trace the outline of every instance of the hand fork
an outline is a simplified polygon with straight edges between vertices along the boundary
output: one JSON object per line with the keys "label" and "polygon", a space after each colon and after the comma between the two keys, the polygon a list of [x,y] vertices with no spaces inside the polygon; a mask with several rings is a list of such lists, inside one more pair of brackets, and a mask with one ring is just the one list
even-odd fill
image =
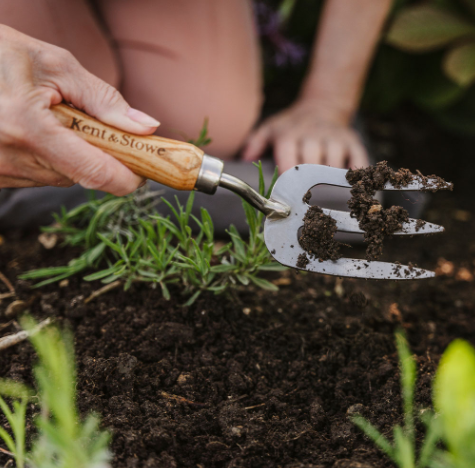
{"label": "hand fork", "polygon": [[[110,126],[64,104],[58,104],[51,109],[63,125],[77,132],[79,136],[113,156],[137,174],[178,190],[196,190],[213,195],[219,185],[239,195],[253,206],[265,214],[264,237],[266,245],[274,259],[286,266],[328,275],[369,279],[388,279],[399,280],[428,278],[436,275],[432,271],[390,263],[343,258],[323,261],[312,258],[304,269],[296,266],[298,255],[305,253],[298,242],[299,230],[309,206],[303,199],[308,190],[319,184],[350,188],[346,178],[347,170],[318,165],[306,164],[299,165],[287,171],[278,178],[269,199],[262,196],[243,181],[223,172],[224,164],[221,160],[204,154],[202,150],[190,144],[153,136],[132,135]],[[362,233],[357,220],[351,217],[349,212],[323,209],[324,213],[336,220],[337,230],[349,233]],[[416,229],[417,220],[411,218],[396,235],[412,235],[444,232],[444,227],[427,223]],[[386,183],[384,190],[418,191],[435,187],[435,181],[428,181],[416,176],[410,184],[400,189]]]}

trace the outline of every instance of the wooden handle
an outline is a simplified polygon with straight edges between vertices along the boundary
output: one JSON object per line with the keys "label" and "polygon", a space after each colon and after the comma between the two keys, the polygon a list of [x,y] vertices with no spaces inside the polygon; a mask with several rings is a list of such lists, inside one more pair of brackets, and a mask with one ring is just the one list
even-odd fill
{"label": "wooden handle", "polygon": [[194,189],[200,170],[204,153],[198,148],[191,144],[154,136],[143,136],[130,134],[105,124],[76,109],[64,104],[59,104],[51,108],[52,112],[64,126],[73,130],[81,137],[91,144],[107,152],[137,174],[175,189],[190,191]]}

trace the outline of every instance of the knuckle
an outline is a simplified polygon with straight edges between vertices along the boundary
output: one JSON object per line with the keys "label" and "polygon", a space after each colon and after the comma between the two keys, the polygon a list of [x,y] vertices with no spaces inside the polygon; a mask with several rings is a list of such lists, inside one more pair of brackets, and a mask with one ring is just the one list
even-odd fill
{"label": "knuckle", "polygon": [[97,86],[100,98],[99,99],[99,104],[103,106],[107,106],[107,107],[115,105],[123,100],[121,93],[114,87],[109,85],[103,81],[98,79],[96,86]]}

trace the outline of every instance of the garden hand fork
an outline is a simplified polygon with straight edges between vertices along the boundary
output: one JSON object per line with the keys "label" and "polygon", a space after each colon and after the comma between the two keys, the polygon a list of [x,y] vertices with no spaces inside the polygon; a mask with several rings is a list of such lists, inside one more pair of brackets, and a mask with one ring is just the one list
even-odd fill
{"label": "garden hand fork", "polygon": [[[322,184],[351,188],[346,179],[347,170],[318,165],[306,164],[299,165],[287,171],[278,178],[269,199],[262,196],[243,181],[223,172],[224,164],[221,160],[204,154],[202,150],[191,144],[153,136],[132,135],[105,124],[65,104],[58,104],[51,109],[63,125],[77,132],[79,136],[113,156],[137,174],[178,190],[197,190],[209,194],[214,194],[218,186],[228,189],[239,195],[253,206],[265,214],[264,236],[266,245],[274,259],[286,266],[328,275],[369,279],[391,279],[395,280],[428,278],[436,275],[431,271],[389,263],[344,258],[322,261],[311,259],[304,269],[296,266],[299,255],[305,253],[298,241],[299,230],[302,225],[302,220],[309,207],[303,196],[313,187]],[[324,209],[324,213],[336,220],[337,230],[349,233],[362,233],[357,220],[351,217],[349,212]],[[416,227],[417,220],[411,218],[396,235],[411,235],[444,232],[444,227],[429,223]],[[416,191],[435,188],[435,182],[416,178],[402,190]],[[384,190],[401,190],[386,182]]]}

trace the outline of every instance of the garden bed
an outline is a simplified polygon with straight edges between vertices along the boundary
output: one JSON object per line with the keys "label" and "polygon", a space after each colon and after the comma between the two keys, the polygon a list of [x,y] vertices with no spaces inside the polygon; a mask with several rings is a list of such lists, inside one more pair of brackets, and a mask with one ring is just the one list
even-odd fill
{"label": "garden bed", "polygon": [[[475,212],[470,210],[474,200],[466,197],[470,176],[448,164],[450,144],[440,145],[437,158],[427,161],[427,145],[420,160],[398,165],[442,175],[457,184],[453,193],[436,194],[423,218],[446,226],[447,233],[435,237],[395,238],[388,241],[382,260],[410,261],[424,268],[439,268],[440,276],[431,280],[403,282],[368,282],[289,272],[267,276],[281,288],[277,293],[248,288],[229,296],[202,295],[191,307],[182,307],[178,291],[172,289],[173,299],[164,301],[159,290],[136,284],[128,291],[115,290],[84,305],[84,301],[101,283],[87,283],[75,276],[67,286],[52,285],[32,291],[27,282],[15,280],[18,274],[32,268],[64,264],[75,252],[58,247],[47,252],[37,241],[37,234],[24,237],[6,236],[0,248],[0,270],[12,281],[20,299],[28,302],[30,312],[37,318],[52,316],[70,325],[74,332],[78,367],[79,408],[83,411],[96,410],[112,433],[113,467],[315,467],[358,468],[393,466],[347,418],[354,412],[360,412],[387,434],[402,415],[394,329],[403,327],[417,356],[419,379],[416,401],[423,408],[431,405],[430,384],[440,355],[451,340],[459,336],[475,343],[475,291],[469,274],[475,271]],[[28,342],[0,352],[0,376],[31,382],[32,350]],[[404,156],[416,152],[418,142],[404,134],[405,128],[395,128],[403,136]],[[14,324],[0,314],[1,335],[14,331]],[[457,168],[470,160],[461,156]],[[2,315],[9,300],[4,300],[0,307]],[[0,454],[0,463],[5,464],[9,458]],[[0,293],[7,291],[1,284]]]}

